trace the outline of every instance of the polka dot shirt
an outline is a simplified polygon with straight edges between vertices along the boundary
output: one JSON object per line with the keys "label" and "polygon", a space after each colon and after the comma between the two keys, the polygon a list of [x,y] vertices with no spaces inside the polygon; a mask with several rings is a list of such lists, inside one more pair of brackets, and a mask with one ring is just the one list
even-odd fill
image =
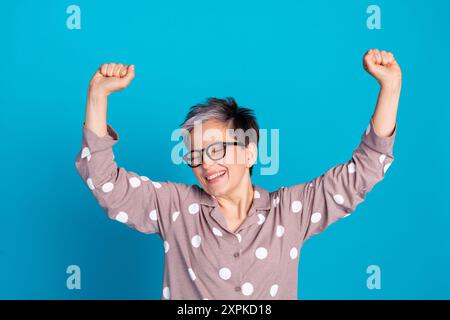
{"label": "polka dot shirt", "polygon": [[393,160],[392,152],[396,129],[390,137],[381,137],[374,133],[372,120],[362,135],[361,141],[347,162],[334,166],[320,176],[308,182],[280,188],[272,193],[254,184],[254,200],[246,218],[235,232],[228,231],[225,220],[217,201],[198,186],[167,181],[159,182],[117,166],[112,148],[118,141],[118,133],[108,124],[108,134],[101,138],[83,125],[82,147],[75,161],[77,170],[100,205],[112,219],[144,233],[159,235],[163,243],[165,257],[163,285],[161,299],[297,299],[298,266],[301,248],[304,242],[312,236],[321,232],[334,222],[351,214],[375,184],[382,180]]}

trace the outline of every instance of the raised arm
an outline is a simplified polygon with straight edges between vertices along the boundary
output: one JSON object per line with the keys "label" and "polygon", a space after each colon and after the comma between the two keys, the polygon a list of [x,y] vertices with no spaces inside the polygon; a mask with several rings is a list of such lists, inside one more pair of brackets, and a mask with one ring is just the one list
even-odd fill
{"label": "raised arm", "polygon": [[111,63],[102,65],[95,73],[90,82],[87,100],[85,121],[82,130],[82,145],[76,157],[75,165],[80,175],[99,203],[106,211],[109,217],[145,233],[159,233],[162,239],[165,239],[173,221],[170,217],[179,210],[179,205],[192,190],[192,186],[171,182],[155,182],[146,177],[117,166],[114,157],[112,148],[118,141],[118,134],[107,122],[107,98],[111,93],[126,88],[135,76],[134,65],[129,66]]}
{"label": "raised arm", "polygon": [[377,134],[382,137],[386,137],[391,136],[395,128],[399,100],[402,82],[402,76],[400,67],[396,60],[391,52],[382,51],[375,49],[370,49],[364,56],[363,61],[363,65],[366,71],[376,79],[380,85],[380,89],[376,106],[374,113],[372,117],[374,129]]}
{"label": "raised arm", "polygon": [[292,205],[292,212],[297,215],[300,231],[301,240],[304,241],[314,235],[321,232],[334,222],[346,216],[354,211],[359,203],[365,199],[366,195],[376,184],[382,180],[394,159],[393,154],[393,146],[397,128],[396,117],[401,86],[401,73],[400,68],[391,53],[377,50],[369,50],[363,58],[364,68],[381,84],[374,114],[368,124],[367,128],[361,135],[361,141],[357,148],[353,151],[351,159],[339,165],[333,167],[320,176],[304,184],[294,185],[284,189],[285,196]]}

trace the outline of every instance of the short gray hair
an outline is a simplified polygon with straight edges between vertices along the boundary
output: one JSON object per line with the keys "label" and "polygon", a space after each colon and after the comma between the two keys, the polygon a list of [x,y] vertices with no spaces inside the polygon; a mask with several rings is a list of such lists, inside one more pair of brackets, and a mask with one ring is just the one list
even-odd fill
{"label": "short gray hair", "polygon": [[[228,125],[233,129],[238,131],[242,130],[244,132],[253,131],[257,134],[251,134],[248,139],[244,139],[245,146],[252,142],[258,145],[259,139],[259,127],[253,110],[245,107],[238,106],[234,98],[230,97],[223,99],[213,97],[209,97],[205,103],[197,104],[191,107],[184,121],[180,126],[183,131],[190,133],[198,122],[203,123],[210,120],[217,121]],[[252,173],[253,166],[250,169],[250,176]]]}

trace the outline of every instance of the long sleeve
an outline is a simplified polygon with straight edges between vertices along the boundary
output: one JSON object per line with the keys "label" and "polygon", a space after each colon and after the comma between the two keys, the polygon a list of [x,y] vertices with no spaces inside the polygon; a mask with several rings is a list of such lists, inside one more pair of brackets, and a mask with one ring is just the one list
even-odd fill
{"label": "long sleeve", "polygon": [[158,233],[163,240],[167,234],[170,230],[174,215],[178,215],[179,206],[192,190],[194,186],[171,182],[155,182],[146,177],[117,166],[115,161],[112,147],[117,143],[119,138],[117,133],[108,123],[107,128],[107,135],[100,137],[84,126],[82,130],[82,146],[76,157],[75,164],[77,171],[92,193],[101,207],[105,210],[110,218],[127,225],[143,233]]}
{"label": "long sleeve", "polygon": [[372,190],[375,185],[382,180],[393,161],[393,147],[397,128],[397,124],[391,136],[383,137],[377,135],[373,128],[372,119],[362,136],[361,142],[353,152],[351,159],[344,163],[334,166],[323,174],[304,184],[292,185],[285,190],[292,204],[291,212],[297,213],[301,240],[305,241],[314,235],[323,231],[331,224],[355,211],[358,204],[365,200],[366,194]]}

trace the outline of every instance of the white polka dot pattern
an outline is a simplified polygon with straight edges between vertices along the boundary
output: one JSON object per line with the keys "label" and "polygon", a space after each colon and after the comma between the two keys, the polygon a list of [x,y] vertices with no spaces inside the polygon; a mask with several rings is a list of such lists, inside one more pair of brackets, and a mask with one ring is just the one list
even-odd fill
{"label": "white polka dot pattern", "polygon": [[[377,137],[373,124],[369,123],[366,129],[360,133],[364,143],[359,144],[348,161],[335,166],[309,182],[283,186],[271,192],[253,184],[254,193],[250,200],[238,194],[238,201],[249,205],[247,216],[237,215],[235,208],[229,209],[224,192],[227,179],[223,180],[225,186],[215,189],[211,183],[211,195],[197,186],[168,182],[158,182],[116,166],[111,148],[116,141],[110,137],[99,137],[91,134],[84,136],[80,155],[77,159],[76,167],[84,181],[112,219],[146,233],[159,233],[163,241],[165,269],[162,292],[162,299],[217,299],[226,298],[243,299],[296,299],[296,274],[302,245],[306,239],[323,231],[333,222],[350,215],[349,208],[355,209],[354,205],[377,183],[381,180],[393,162],[393,138]],[[113,134],[113,129],[108,127],[108,133]]]}

